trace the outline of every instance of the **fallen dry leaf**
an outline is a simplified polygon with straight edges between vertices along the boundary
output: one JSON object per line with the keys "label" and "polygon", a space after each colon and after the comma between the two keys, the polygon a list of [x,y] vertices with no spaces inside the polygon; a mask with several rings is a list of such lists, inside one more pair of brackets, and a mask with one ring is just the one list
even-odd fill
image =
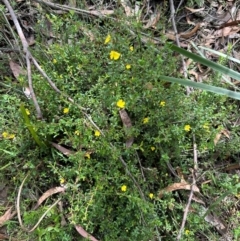
{"label": "fallen dry leaf", "polygon": [[10,207],[0,218],[0,228],[6,221],[10,220],[13,216],[13,213],[10,211],[12,211],[12,207]]}
{"label": "fallen dry leaf", "polygon": [[11,60],[10,60],[9,64],[10,68],[11,69],[13,74],[16,79],[18,79],[19,75],[23,74],[22,75],[26,74],[26,72],[20,65],[15,62]]}
{"label": "fallen dry leaf", "polygon": [[68,149],[56,143],[52,142],[50,142],[52,146],[56,148],[58,150],[63,154],[67,156],[68,156],[75,153],[75,152]]}
{"label": "fallen dry leaf", "polygon": [[220,132],[221,133],[217,133],[214,139],[214,145],[216,145],[219,141],[221,137],[222,133]]}
{"label": "fallen dry leaf", "polygon": [[200,12],[204,10],[206,8],[202,7],[204,8],[195,9],[187,7],[185,7],[186,9],[193,13]]}
{"label": "fallen dry leaf", "polygon": [[200,27],[200,23],[197,23],[195,27],[193,29],[186,33],[181,33],[178,35],[182,38],[183,38],[187,39],[191,37],[195,34],[196,34],[198,30]]}
{"label": "fallen dry leaf", "polygon": [[92,241],[99,241],[97,239],[84,230],[81,226],[77,225],[76,224],[75,228],[79,234],[83,237],[88,239]]}
{"label": "fallen dry leaf", "polygon": [[150,19],[149,18],[148,23],[143,27],[146,29],[150,28],[154,28],[155,29],[158,22],[160,20],[161,14],[162,13],[159,12],[151,14]]}
{"label": "fallen dry leaf", "polygon": [[125,11],[126,16],[129,17],[133,16],[134,14],[134,10],[129,6],[129,4],[130,6],[129,1],[123,0],[121,0],[121,4],[123,7]]}
{"label": "fallen dry leaf", "polygon": [[223,129],[225,130],[222,130],[218,133],[216,135],[214,139],[214,145],[216,145],[219,141],[222,135],[226,136],[229,140],[230,138],[230,133],[227,129]]}
{"label": "fallen dry leaf", "polygon": [[26,39],[28,43],[29,47],[30,46],[35,44],[35,39],[33,34],[31,35]]}
{"label": "fallen dry leaf", "polygon": [[126,110],[123,109],[119,111],[120,116],[124,126],[128,128],[132,127],[132,125],[131,120],[126,111]]}
{"label": "fallen dry leaf", "polygon": [[[205,216],[204,220],[214,226],[221,235],[225,235],[227,232],[227,227],[219,217],[214,214],[210,214],[210,213]],[[209,210],[207,209],[206,208],[202,206],[202,209],[206,212]]]}
{"label": "fallen dry leaf", "polygon": [[63,192],[67,189],[64,187],[55,187],[50,189],[44,193],[43,194],[38,200],[37,203],[33,209],[34,210],[36,210],[42,203],[44,201],[49,197],[53,195],[54,194]]}
{"label": "fallen dry leaf", "polygon": [[160,191],[158,195],[160,199],[161,197],[162,199],[163,194],[167,192],[172,192],[172,191],[184,189],[185,190],[191,190],[191,188],[192,188],[194,192],[199,192],[199,188],[195,185],[192,186],[192,185],[184,181],[183,182],[177,183],[172,184]]}
{"label": "fallen dry leaf", "polygon": [[230,138],[230,131],[226,129],[222,130],[222,132],[223,136],[224,134],[229,140]]}
{"label": "fallen dry leaf", "polygon": [[31,93],[30,88],[26,86],[27,87],[23,87],[23,92],[25,96],[29,99],[32,99],[32,97]]}
{"label": "fallen dry leaf", "polygon": [[[132,126],[131,120],[126,111],[126,110],[123,109],[119,111],[120,116],[123,123],[124,127],[129,128],[133,127]],[[126,147],[129,148],[133,143],[134,142],[134,138],[133,137],[129,137],[126,142]]]}

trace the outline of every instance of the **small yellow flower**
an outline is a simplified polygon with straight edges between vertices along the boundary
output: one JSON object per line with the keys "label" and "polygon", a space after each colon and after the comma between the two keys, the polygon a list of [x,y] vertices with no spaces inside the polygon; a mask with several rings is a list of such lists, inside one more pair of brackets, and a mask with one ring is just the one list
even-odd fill
{"label": "small yellow flower", "polygon": [[86,152],[84,156],[89,159],[90,159],[90,153],[88,152]]}
{"label": "small yellow flower", "polygon": [[64,114],[68,114],[69,112],[69,108],[64,108],[63,111]]}
{"label": "small yellow flower", "polygon": [[60,185],[63,185],[65,183],[65,179],[61,177],[59,180],[60,181]]}
{"label": "small yellow flower", "polygon": [[127,70],[131,69],[131,66],[132,65],[128,64],[125,66]]}
{"label": "small yellow flower", "polygon": [[153,193],[149,193],[150,200],[151,199],[153,199],[154,195]]}
{"label": "small yellow flower", "polygon": [[53,59],[53,63],[56,64],[57,62],[57,60],[55,59]]}
{"label": "small yellow flower", "polygon": [[130,51],[133,51],[134,50],[133,46],[131,46],[129,47]]}
{"label": "small yellow flower", "polygon": [[124,108],[125,106],[125,100],[124,102],[121,98],[117,103],[117,106],[120,108]]}
{"label": "small yellow flower", "polygon": [[207,123],[206,122],[203,126],[203,127],[207,132],[211,132],[209,130],[209,124]]}
{"label": "small yellow flower", "polygon": [[101,135],[100,131],[96,130],[95,129],[95,134],[93,134],[97,137],[99,137]]}
{"label": "small yellow flower", "polygon": [[104,44],[108,44],[111,40],[111,36],[108,34],[105,40]]}
{"label": "small yellow flower", "polygon": [[160,106],[164,107],[166,104],[166,102],[165,101],[161,101],[160,104]]}
{"label": "small yellow flower", "polygon": [[10,134],[7,132],[3,132],[2,135],[3,138],[6,139],[14,139],[15,138],[15,134]]}
{"label": "small yellow flower", "polygon": [[3,132],[2,135],[2,136],[5,140],[6,138],[7,140],[8,134],[7,132]]}
{"label": "small yellow flower", "polygon": [[145,124],[149,122],[149,117],[147,117],[143,119],[143,124]]}
{"label": "small yellow flower", "polygon": [[151,150],[154,151],[156,148],[153,146],[151,146]]}
{"label": "small yellow flower", "polygon": [[190,231],[189,230],[185,230],[185,235],[189,235]]}
{"label": "small yellow flower", "polygon": [[188,132],[190,131],[191,127],[190,125],[185,125],[184,128],[185,131]]}
{"label": "small yellow flower", "polygon": [[117,60],[120,58],[121,54],[115,51],[111,51],[110,54],[110,59]]}
{"label": "small yellow flower", "polygon": [[127,188],[126,184],[125,186],[124,184],[121,188],[122,193],[123,192],[126,192]]}
{"label": "small yellow flower", "polygon": [[30,115],[30,111],[27,109],[25,109],[27,115]]}
{"label": "small yellow flower", "polygon": [[15,138],[15,134],[9,134],[8,137],[8,139],[14,139]]}
{"label": "small yellow flower", "polygon": [[78,136],[80,135],[80,132],[77,130],[73,133]]}

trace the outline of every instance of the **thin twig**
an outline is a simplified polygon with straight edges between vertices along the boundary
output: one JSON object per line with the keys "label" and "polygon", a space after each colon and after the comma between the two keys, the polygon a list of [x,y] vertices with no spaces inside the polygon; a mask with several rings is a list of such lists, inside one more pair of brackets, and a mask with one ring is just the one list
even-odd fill
{"label": "thin twig", "polygon": [[27,68],[28,78],[28,82],[30,91],[35,108],[37,113],[37,117],[38,119],[42,119],[43,118],[41,110],[35,95],[32,83],[31,71],[31,67],[30,60],[32,56],[29,50],[28,49],[29,46],[27,41],[23,33],[22,29],[14,12],[8,0],[3,0],[4,3],[8,9],[15,26],[21,41],[22,42],[23,50],[25,54]]}
{"label": "thin twig", "polygon": [[36,224],[29,230],[30,229],[25,228],[22,222],[21,216],[20,205],[20,199],[23,186],[26,180],[29,175],[28,173],[22,182],[19,188],[18,194],[17,197],[16,208],[18,219],[20,226],[24,231],[29,232],[29,233],[34,231],[36,229],[43,219],[51,209],[55,206],[60,202],[61,198],[60,198],[48,208],[40,218]]}
{"label": "thin twig", "polygon": [[194,168],[192,171],[191,169],[193,181],[192,182],[190,194],[188,200],[188,202],[185,209],[181,226],[176,240],[179,241],[180,241],[181,237],[182,234],[185,227],[185,225],[187,220],[187,216],[189,212],[189,210],[193,196],[193,187],[195,186],[196,182],[195,173],[196,171],[195,166],[197,169],[197,147],[195,141],[195,137],[193,137],[194,142],[193,143],[193,149],[194,159],[193,157],[194,164]]}
{"label": "thin twig", "polygon": [[141,161],[137,152],[136,150],[135,154],[136,153],[137,160],[138,160],[141,172],[143,180],[146,181],[145,175],[144,174],[143,167],[141,163]]}
{"label": "thin twig", "polygon": [[[181,47],[180,44],[178,36],[178,33],[175,21],[175,9],[174,5],[173,0],[169,0],[171,12],[171,18],[174,31],[177,45],[179,47]],[[187,80],[188,74],[187,76],[187,71],[186,64],[182,55],[181,54],[181,58],[183,67],[184,76]],[[188,95],[192,92],[191,91],[189,87],[190,86],[186,86],[186,90]]]}
{"label": "thin twig", "polygon": [[[104,17],[102,16],[106,17],[105,15],[101,14],[101,11],[97,12],[97,10],[95,11],[90,11],[77,8],[66,5],[63,5],[55,3],[49,2],[50,1],[35,0],[36,2],[45,4],[46,5],[53,8],[67,11],[74,11],[79,14],[84,14],[90,16],[101,17],[99,16]],[[109,15],[108,18],[110,18]]]}
{"label": "thin twig", "polygon": [[197,146],[195,142],[195,135],[193,135],[193,145],[194,159],[194,168],[195,174],[197,172],[198,168],[197,153]]}

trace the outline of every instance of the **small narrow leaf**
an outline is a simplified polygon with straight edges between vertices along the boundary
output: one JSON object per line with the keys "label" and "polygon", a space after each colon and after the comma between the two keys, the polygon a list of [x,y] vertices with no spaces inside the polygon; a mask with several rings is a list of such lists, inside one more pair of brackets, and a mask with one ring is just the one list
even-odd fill
{"label": "small narrow leaf", "polygon": [[45,143],[40,140],[35,130],[34,129],[33,125],[32,125],[28,116],[25,108],[23,104],[20,105],[20,110],[22,114],[24,121],[25,124],[32,136],[36,143],[41,147],[45,147]]}

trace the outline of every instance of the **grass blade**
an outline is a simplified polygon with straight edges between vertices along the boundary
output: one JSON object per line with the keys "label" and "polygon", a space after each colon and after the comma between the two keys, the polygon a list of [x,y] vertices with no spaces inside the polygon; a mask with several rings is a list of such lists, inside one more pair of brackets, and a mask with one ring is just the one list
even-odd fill
{"label": "grass blade", "polygon": [[228,59],[233,61],[234,62],[238,63],[239,64],[240,64],[240,60],[237,59],[233,57],[227,55],[218,51],[216,51],[212,49],[211,49],[201,46],[198,47],[200,48],[213,53],[217,55]]}
{"label": "grass blade", "polygon": [[192,53],[184,49],[178,47],[174,45],[170,45],[170,48],[175,51],[189,58],[193,59],[193,60],[211,68],[216,71],[229,76],[235,79],[236,80],[240,80],[240,73],[239,73],[236,71],[230,69],[226,67],[211,61],[206,59],[202,57]]}
{"label": "grass blade", "polygon": [[25,108],[23,104],[21,104],[20,109],[24,119],[24,122],[31,134],[36,143],[41,147],[45,147],[45,145],[39,138],[35,130],[34,129],[33,125],[32,125],[28,116]]}
{"label": "grass blade", "polygon": [[224,88],[218,87],[213,86],[201,83],[199,83],[184,79],[176,78],[165,76],[159,76],[161,80],[163,80],[176,83],[183,85],[192,87],[204,90],[218,94],[225,95],[234,99],[240,100],[240,92],[237,92],[229,90]]}

